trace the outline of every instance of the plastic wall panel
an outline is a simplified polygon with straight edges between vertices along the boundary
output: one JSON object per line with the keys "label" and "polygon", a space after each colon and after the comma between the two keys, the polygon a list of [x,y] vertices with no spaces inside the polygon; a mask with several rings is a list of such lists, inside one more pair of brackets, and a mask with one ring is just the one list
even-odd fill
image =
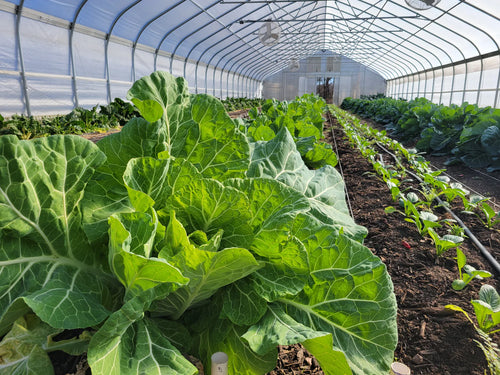
{"label": "plastic wall panel", "polygon": [[[436,103],[441,103],[446,105],[453,104],[461,105],[464,101],[481,106],[495,106],[495,96],[497,96],[498,84],[500,69],[500,56],[498,55],[463,63],[459,63],[453,67],[446,67],[444,71],[440,68],[413,76],[407,78],[415,77],[416,81],[420,80],[421,86],[418,97],[424,97]],[[399,97],[394,93],[399,89],[404,93],[408,88],[398,84],[399,80],[390,80],[391,91],[387,94],[395,97]],[[424,73],[428,79],[424,81]],[[432,77],[433,72],[435,76],[434,81]],[[393,85],[399,88],[392,89]],[[425,90],[425,83],[427,87]]]}
{"label": "plastic wall panel", "polygon": [[128,90],[132,87],[132,83],[112,82],[111,83],[111,99],[119,98],[124,99],[126,98]]}
{"label": "plastic wall panel", "polygon": [[[222,72],[220,69],[216,69],[215,72],[215,76],[209,72],[208,79],[212,79],[213,76],[213,82],[212,84],[213,86],[211,90],[207,92],[209,94],[215,96],[219,98],[222,98],[222,94],[220,88],[220,84],[222,77]],[[205,69],[200,69],[199,67],[199,73],[197,74],[201,74],[205,75]]]}
{"label": "plastic wall panel", "polygon": [[[18,54],[16,49],[15,26],[15,15],[0,11],[0,35],[9,36],[9,37],[0,37],[0,70],[18,71],[19,67]],[[0,92],[4,92],[3,91],[0,84]]]}
{"label": "plastic wall panel", "polygon": [[476,103],[477,93],[477,91],[471,91],[469,92],[465,92],[465,94],[463,102],[467,102],[471,104]]}
{"label": "plastic wall panel", "polygon": [[110,42],[108,46],[108,53],[109,75],[111,80],[132,81],[132,62],[131,58],[132,52],[132,48],[130,47],[115,43]]}
{"label": "plastic wall panel", "polygon": [[[174,58],[172,62],[172,69],[171,73],[175,76],[184,76],[184,61],[179,59]],[[167,70],[168,72],[170,68],[170,61],[168,65],[169,67]]]}
{"label": "plastic wall panel", "polygon": [[[196,88],[195,71],[195,64],[188,62],[186,65],[185,73],[185,78],[187,79],[190,90],[191,93],[195,93]],[[204,89],[204,85],[202,86],[198,86],[198,90],[203,89]],[[179,76],[183,76],[182,72]]]}
{"label": "plastic wall panel", "polygon": [[135,76],[136,80],[144,76],[150,75],[154,70],[154,55],[146,51],[141,50],[137,49],[135,55]]}
{"label": "plastic wall panel", "polygon": [[[90,77],[103,79],[106,77],[105,68],[105,60],[104,56],[105,44],[104,40],[94,37],[75,32],[73,38],[73,46],[75,62],[75,70],[77,76]],[[67,61],[65,63],[69,65]]]}
{"label": "plastic wall panel", "polygon": [[6,116],[10,116],[14,114],[23,114],[26,110],[22,94],[23,90],[20,76],[18,75],[4,74],[0,73],[0,78],[1,82],[0,89],[0,114],[5,117]]}
{"label": "plastic wall panel", "polygon": [[478,106],[483,107],[491,106],[494,102],[495,98],[495,91],[481,91],[479,95],[479,97]]}
{"label": "plastic wall panel", "polygon": [[[198,82],[198,93],[208,93],[212,94],[214,86],[214,80],[213,82],[214,72],[214,68],[210,67],[208,67],[208,73],[206,77],[206,82],[205,79],[205,67],[200,67],[202,68],[201,70],[199,65],[198,68],[197,72]],[[204,85],[200,85],[201,81],[206,83]]]}
{"label": "plastic wall panel", "polygon": [[47,73],[53,74],[70,75],[69,54],[69,31],[65,29],[47,24],[42,23],[29,19],[23,18],[20,25],[20,35],[23,52],[24,62],[26,72]]}
{"label": "plastic wall panel", "polygon": [[481,85],[481,89],[497,89],[498,82],[498,78],[500,73],[500,56],[492,57],[484,60],[484,68]]}
{"label": "plastic wall panel", "polygon": [[447,92],[449,93],[442,93],[441,99],[441,103],[445,105],[449,105],[450,104],[451,94],[451,93]]}
{"label": "plastic wall panel", "polygon": [[37,76],[27,75],[27,81],[30,103],[30,107],[33,114],[40,115],[45,115],[57,113],[62,114],[68,113],[74,108],[74,104],[72,100],[72,83],[70,77],[56,77],[54,76],[49,79],[45,76]]}
{"label": "plastic wall panel", "polygon": [[481,62],[479,61],[473,61],[475,62],[468,63],[467,66],[468,70],[467,79],[466,89],[469,90],[477,90],[480,86],[481,66]]}
{"label": "plastic wall panel", "polygon": [[77,82],[79,105],[84,108],[91,108],[97,104],[102,105],[108,104],[107,97],[107,88],[106,81],[104,80],[77,79]]}
{"label": "plastic wall panel", "polygon": [[158,55],[156,63],[156,69],[159,71],[163,71],[168,72],[170,68],[170,58],[165,56],[159,55]]}

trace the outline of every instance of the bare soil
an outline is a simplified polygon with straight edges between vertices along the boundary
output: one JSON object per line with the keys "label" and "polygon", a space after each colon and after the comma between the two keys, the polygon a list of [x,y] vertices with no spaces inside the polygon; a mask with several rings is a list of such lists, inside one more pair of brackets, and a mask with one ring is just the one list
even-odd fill
{"label": "bare soil", "polygon": [[[484,375],[487,370],[487,363],[483,353],[474,341],[480,339],[471,324],[462,314],[452,312],[444,307],[448,304],[458,305],[473,315],[470,300],[478,298],[478,291],[483,283],[488,283],[500,290],[498,276],[480,281],[474,279],[464,291],[454,291],[450,285],[458,276],[454,250],[436,261],[434,245],[427,239],[422,238],[413,224],[406,222],[400,214],[385,214],[385,207],[395,205],[385,184],[375,175],[371,166],[356,149],[350,145],[339,125],[334,120],[330,128],[325,131],[326,141],[335,144],[355,221],[367,228],[369,232],[364,244],[385,263],[392,280],[398,305],[397,321],[399,338],[395,353],[395,360],[402,362],[410,367],[413,375]],[[318,362],[300,345],[278,347],[278,366],[267,375],[324,374]],[[492,197],[493,202],[500,202],[500,184],[484,175],[485,171],[475,172],[463,167],[455,167],[448,170],[451,175],[480,193]],[[500,226],[488,231],[475,216],[460,215],[462,219],[487,249],[500,261]],[[70,362],[56,354],[53,358],[56,368],[56,374],[90,374],[84,356]],[[470,241],[466,240],[461,247],[467,257],[467,262],[476,268],[495,272]],[[94,141],[103,137],[102,133],[84,136]],[[457,214],[461,209],[460,202],[453,202],[453,209]],[[436,159],[432,161],[440,168],[443,159]],[[493,337],[499,344],[500,335]],[[500,173],[491,175],[500,179]],[[444,211],[439,213],[443,217],[447,216]]]}

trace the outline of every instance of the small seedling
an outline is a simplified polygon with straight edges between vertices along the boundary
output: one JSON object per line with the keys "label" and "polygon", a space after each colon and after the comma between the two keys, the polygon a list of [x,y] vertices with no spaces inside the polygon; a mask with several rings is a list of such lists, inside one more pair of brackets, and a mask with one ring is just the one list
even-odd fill
{"label": "small seedling", "polygon": [[482,212],[485,216],[486,220],[482,220],[484,225],[485,225],[490,229],[492,229],[496,224],[500,223],[500,211],[496,212],[495,211],[493,207],[491,206],[486,202],[481,202],[478,207]]}
{"label": "small seedling", "polygon": [[464,253],[457,247],[457,264],[459,272],[459,279],[454,280],[452,284],[452,288],[458,291],[463,290],[472,280],[476,278],[480,280],[484,278],[490,277],[493,275],[489,272],[484,270],[477,270],[473,267],[466,264],[466,257]]}
{"label": "small seedling", "polygon": [[445,235],[442,237],[437,234],[432,228],[428,228],[428,234],[432,239],[434,243],[436,250],[437,257],[439,257],[447,251],[451,249],[459,246],[463,241],[463,237],[456,236],[452,235]]}

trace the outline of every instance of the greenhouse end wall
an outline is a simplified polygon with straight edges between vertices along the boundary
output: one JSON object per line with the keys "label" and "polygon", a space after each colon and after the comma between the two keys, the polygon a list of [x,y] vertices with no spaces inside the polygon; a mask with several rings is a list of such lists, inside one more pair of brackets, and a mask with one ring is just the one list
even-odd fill
{"label": "greenhouse end wall", "polygon": [[382,76],[363,65],[341,55],[327,51],[318,53],[305,59],[300,60],[298,70],[285,69],[264,79],[262,97],[267,98],[274,98],[280,100],[291,100],[306,93],[320,94],[320,86],[330,77],[329,84],[333,86],[330,98],[327,102],[340,105],[346,97],[358,98],[362,95],[372,95],[386,92],[386,81]]}

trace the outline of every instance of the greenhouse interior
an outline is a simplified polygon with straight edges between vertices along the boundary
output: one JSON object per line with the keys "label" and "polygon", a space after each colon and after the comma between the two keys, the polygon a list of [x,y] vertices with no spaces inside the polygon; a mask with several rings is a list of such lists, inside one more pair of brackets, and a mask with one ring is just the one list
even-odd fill
{"label": "greenhouse interior", "polygon": [[37,375],[196,375],[411,375],[500,375],[500,0],[0,0],[0,182],[0,374]]}

